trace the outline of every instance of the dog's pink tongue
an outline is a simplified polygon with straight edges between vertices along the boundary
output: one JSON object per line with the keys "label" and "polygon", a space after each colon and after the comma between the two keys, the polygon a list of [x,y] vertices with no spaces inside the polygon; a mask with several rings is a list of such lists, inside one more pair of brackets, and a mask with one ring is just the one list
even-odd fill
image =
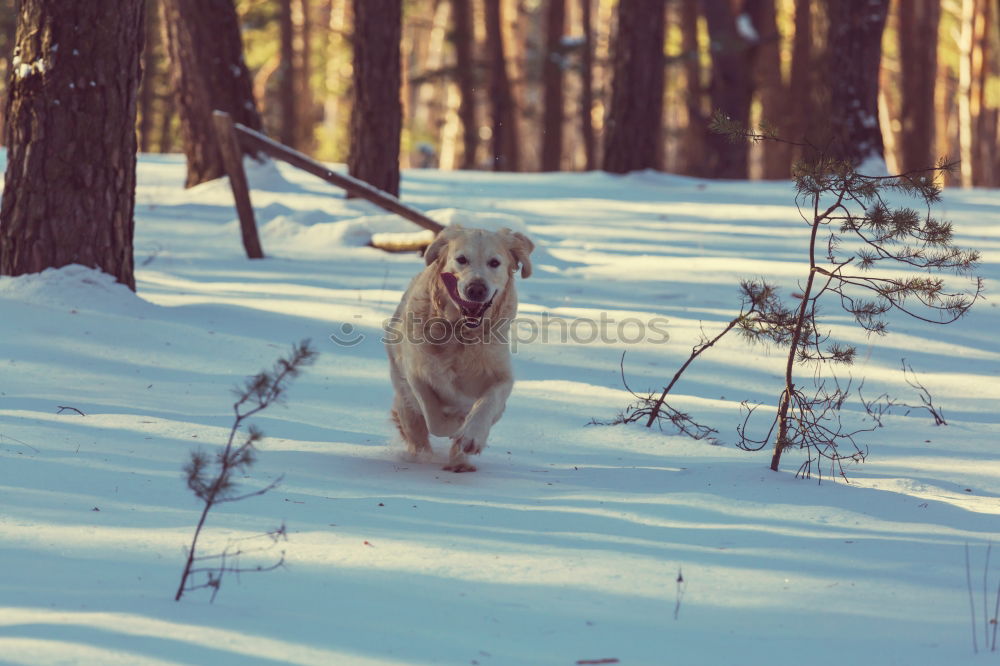
{"label": "dog's pink tongue", "polygon": [[458,277],[451,273],[441,273],[440,277],[453,300],[461,306],[468,309],[474,309],[482,304],[467,301],[460,296],[458,290]]}

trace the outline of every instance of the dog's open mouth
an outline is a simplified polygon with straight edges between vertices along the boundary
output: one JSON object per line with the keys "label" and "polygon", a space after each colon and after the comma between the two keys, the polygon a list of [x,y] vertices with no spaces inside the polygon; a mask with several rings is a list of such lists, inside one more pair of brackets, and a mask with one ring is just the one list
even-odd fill
{"label": "dog's open mouth", "polygon": [[480,302],[464,300],[460,295],[458,288],[458,279],[453,273],[441,273],[440,277],[446,288],[451,299],[459,308],[464,318],[463,321],[464,325],[470,328],[477,328],[481,323],[483,317],[493,301],[493,296],[487,301]]}

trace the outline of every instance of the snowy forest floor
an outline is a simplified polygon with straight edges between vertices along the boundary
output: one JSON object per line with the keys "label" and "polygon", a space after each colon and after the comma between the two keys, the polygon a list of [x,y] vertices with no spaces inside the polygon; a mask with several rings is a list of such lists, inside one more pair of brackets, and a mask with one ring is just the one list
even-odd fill
{"label": "snowy forest floor", "polygon": [[[433,464],[406,461],[387,414],[392,395],[380,332],[422,260],[363,247],[372,233],[415,227],[282,165],[251,168],[253,197],[267,260],[245,260],[227,182],[219,181],[185,191],[180,156],[141,156],[136,210],[136,294],[93,271],[73,266],[0,282],[0,662],[31,664],[390,664],[569,665],[604,659],[625,665],[700,664],[968,664],[1000,661],[988,652],[1000,569],[1000,549],[987,566],[987,545],[1000,535],[1000,320],[995,293],[1000,277],[1000,192],[947,190],[937,214],[955,223],[957,244],[981,250],[988,297],[960,322],[940,327],[894,316],[888,337],[870,339],[831,301],[822,320],[834,338],[859,345],[859,363],[837,375],[865,383],[866,398],[885,392],[913,405],[920,401],[899,370],[905,357],[949,422],[937,428],[926,411],[898,409],[867,438],[871,456],[841,480],[825,469],[823,482],[794,478],[802,455],[788,451],[779,474],[768,470],[769,452],[746,453],[733,446],[743,399],[772,410],[782,385],[783,353],[728,337],[694,363],[673,391],[672,404],[720,431],[720,447],[638,425],[602,427],[587,422],[611,419],[632,400],[619,376],[622,351],[629,385],[637,391],[661,390],[704,332],[718,331],[739,309],[738,280],[766,276],[789,298],[805,275],[807,228],[795,211],[790,183],[711,182],[658,174],[504,174],[413,170],[405,172],[402,199],[440,219],[477,218],[523,224],[536,242],[535,275],[519,284],[521,325],[514,362],[518,383],[474,475],[441,471],[447,441],[438,440]],[[172,600],[199,508],[180,471],[193,449],[219,450],[231,423],[232,388],[307,337],[321,357],[290,389],[287,403],[252,419],[268,436],[243,487],[253,491],[284,475],[276,490],[213,510],[203,538],[206,553],[287,524],[286,566],[274,572],[225,577],[214,604],[205,590]],[[558,320],[573,334],[541,340],[538,326]],[[855,394],[842,410],[848,423],[866,419]],[[975,622],[971,623],[965,547],[969,545]],[[586,341],[603,316],[605,340]],[[647,326],[655,318],[669,334],[668,342]],[[273,562],[275,550],[241,564]]]}

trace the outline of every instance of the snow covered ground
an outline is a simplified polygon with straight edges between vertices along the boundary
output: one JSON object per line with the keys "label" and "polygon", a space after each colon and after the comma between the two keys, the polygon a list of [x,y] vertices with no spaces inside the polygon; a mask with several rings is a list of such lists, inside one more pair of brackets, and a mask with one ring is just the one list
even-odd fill
{"label": "snow covered ground", "polygon": [[[631,388],[657,390],[671,377],[701,333],[715,331],[738,310],[738,279],[766,275],[790,294],[803,274],[805,228],[791,204],[790,184],[709,182],[657,174],[507,174],[410,171],[404,175],[403,200],[446,220],[490,214],[527,227],[537,244],[534,276],[521,283],[515,390],[475,474],[456,475],[403,458],[387,415],[391,397],[380,331],[421,260],[363,247],[372,232],[415,228],[281,165],[252,169],[253,196],[268,260],[244,259],[228,185],[218,181],[184,192],[182,159],[147,155],[140,160],[136,213],[137,295],[90,270],[74,267],[0,281],[0,660],[18,664],[394,664],[567,665],[605,661],[627,665],[706,664],[995,664],[989,622],[1000,576],[1000,550],[986,567],[987,544],[1000,533],[1000,319],[994,294],[1000,278],[1000,192],[948,191],[939,213],[956,224],[958,243],[982,250],[988,297],[964,321],[940,328],[895,316],[887,338],[870,340],[830,303],[826,321],[836,338],[858,344],[860,360],[851,373],[870,391],[919,402],[899,370],[905,356],[950,423],[936,428],[926,411],[899,412],[869,438],[870,461],[849,470],[849,480],[797,481],[798,452],[786,453],[781,473],[768,471],[769,452],[745,453],[733,447],[742,399],[773,404],[781,386],[782,354],[727,339],[692,365],[675,389],[673,404],[720,431],[721,447],[631,425],[588,427],[590,419],[611,419],[630,401],[619,376],[621,351]],[[288,401],[253,420],[269,435],[244,487],[250,491],[285,475],[275,491],[213,510],[203,538],[204,553],[287,524],[286,568],[225,579],[214,604],[205,590],[172,600],[199,508],[180,471],[192,449],[217,450],[231,425],[231,387],[309,337],[322,356],[291,388]],[[964,551],[968,543],[979,655],[974,656]],[[541,340],[536,327],[555,318],[575,334]],[[860,418],[856,401],[845,406],[849,420]],[[604,338],[588,342],[602,318]],[[655,319],[670,341],[647,325]]]}

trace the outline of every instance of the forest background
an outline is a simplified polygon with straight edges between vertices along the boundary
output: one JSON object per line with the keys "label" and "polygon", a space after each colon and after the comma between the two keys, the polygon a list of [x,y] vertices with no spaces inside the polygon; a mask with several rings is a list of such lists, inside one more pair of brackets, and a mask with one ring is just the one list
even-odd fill
{"label": "forest background", "polygon": [[[863,87],[865,77],[874,81],[878,105],[862,121],[877,132],[874,149],[892,173],[926,167],[944,155],[962,163],[947,185],[1000,186],[997,140],[1000,123],[1000,13],[998,0],[646,0],[620,3],[616,0],[404,0],[401,39],[401,97],[403,105],[400,166],[535,171],[624,170],[609,164],[609,113],[614,92],[614,40],[630,39],[624,10],[639,14],[638,29],[662,38],[663,77],[645,77],[639,85],[663,88],[654,135],[641,138],[652,150],[642,167],[701,177],[787,179],[795,150],[781,145],[732,146],[707,130],[712,111],[720,108],[737,120],[769,123],[783,136],[824,145],[830,121],[867,102],[845,98],[843,91]],[[266,133],[320,160],[343,162],[348,158],[352,89],[352,39],[355,32],[352,0],[236,0],[246,59]],[[159,3],[149,0],[137,127],[141,152],[181,151],[180,121],[172,92]],[[0,81],[8,82],[15,27],[15,0],[0,0]],[[837,29],[872,33],[876,48],[833,46]],[[860,4],[885,18],[859,30]],[[513,136],[506,149],[495,148],[494,133],[505,125]]]}

